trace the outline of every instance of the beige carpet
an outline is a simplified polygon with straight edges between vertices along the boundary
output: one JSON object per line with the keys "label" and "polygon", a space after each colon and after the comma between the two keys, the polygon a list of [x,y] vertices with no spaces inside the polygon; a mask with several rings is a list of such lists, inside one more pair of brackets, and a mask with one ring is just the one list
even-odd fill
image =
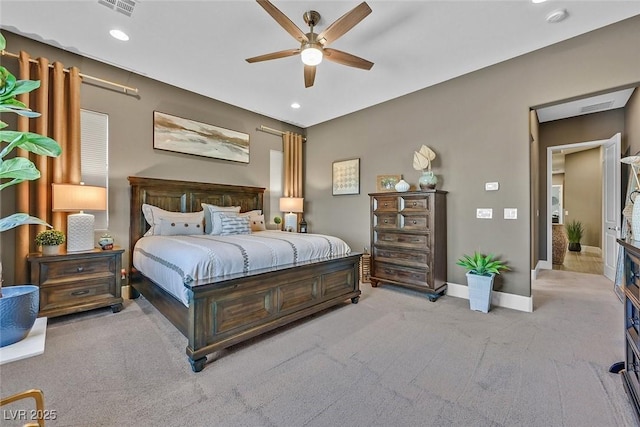
{"label": "beige carpet", "polygon": [[[365,283],[359,305],[346,304],[221,353],[199,373],[192,373],[184,352],[187,340],[145,300],[128,301],[123,311],[114,315],[107,309],[49,320],[45,354],[0,366],[2,397],[31,387],[44,390],[47,409],[56,410],[57,420],[51,426],[456,426],[634,426],[636,421],[619,376],[608,372],[609,365],[623,358],[622,305],[612,290],[612,284],[602,276],[545,270],[534,284],[534,313],[526,313],[495,307],[487,314],[470,311],[466,300],[445,296],[432,303],[419,294],[388,286],[373,289]],[[18,425],[4,418],[1,425]]]}

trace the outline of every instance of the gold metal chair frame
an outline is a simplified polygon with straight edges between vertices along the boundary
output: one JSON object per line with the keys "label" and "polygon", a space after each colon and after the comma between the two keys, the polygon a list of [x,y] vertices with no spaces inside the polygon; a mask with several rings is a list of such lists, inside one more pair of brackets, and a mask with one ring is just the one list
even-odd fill
{"label": "gold metal chair frame", "polygon": [[0,406],[12,403],[16,401],[31,397],[35,399],[36,409],[35,413],[31,411],[25,411],[25,417],[27,419],[26,414],[35,415],[34,417],[28,417],[35,419],[38,423],[33,423],[31,422],[24,425],[24,427],[43,427],[45,423],[44,395],[42,391],[37,389],[33,389],[18,393],[8,397],[0,399]]}

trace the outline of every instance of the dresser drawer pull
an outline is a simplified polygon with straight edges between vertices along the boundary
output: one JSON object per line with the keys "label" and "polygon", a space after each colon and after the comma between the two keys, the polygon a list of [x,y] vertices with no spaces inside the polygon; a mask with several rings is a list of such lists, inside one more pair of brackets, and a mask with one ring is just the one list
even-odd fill
{"label": "dresser drawer pull", "polygon": [[385,202],[383,205],[385,207],[389,206],[387,205],[389,204]]}
{"label": "dresser drawer pull", "polygon": [[387,224],[388,222],[387,218],[386,220],[385,218],[384,223]]}
{"label": "dresser drawer pull", "polygon": [[84,267],[80,266],[81,267],[77,267],[77,272],[79,272],[79,273],[84,271]]}
{"label": "dresser drawer pull", "polygon": [[418,223],[416,222],[418,221],[414,220],[412,222],[414,225]]}
{"label": "dresser drawer pull", "polygon": [[73,296],[79,296],[87,294],[91,291],[88,290],[81,290],[70,293]]}
{"label": "dresser drawer pull", "polygon": [[415,206],[416,208],[417,204],[414,200],[413,205],[414,208]]}

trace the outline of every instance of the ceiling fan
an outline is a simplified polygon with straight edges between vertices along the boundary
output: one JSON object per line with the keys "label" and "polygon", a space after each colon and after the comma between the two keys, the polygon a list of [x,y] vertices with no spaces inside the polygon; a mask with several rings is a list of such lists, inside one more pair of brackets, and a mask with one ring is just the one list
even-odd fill
{"label": "ceiling fan", "polygon": [[319,22],[321,17],[319,13],[313,10],[303,13],[303,19],[310,28],[309,33],[304,33],[282,12],[267,0],[256,0],[260,5],[290,34],[300,43],[300,47],[266,54],[246,59],[250,63],[258,62],[292,56],[300,54],[304,67],[305,88],[313,86],[316,72],[316,66],[325,58],[330,61],[349,66],[367,70],[371,69],[374,64],[362,58],[339,50],[325,47],[339,38],[370,14],[372,10],[367,3],[363,2],[339,18],[319,34],[314,33],[314,26]]}

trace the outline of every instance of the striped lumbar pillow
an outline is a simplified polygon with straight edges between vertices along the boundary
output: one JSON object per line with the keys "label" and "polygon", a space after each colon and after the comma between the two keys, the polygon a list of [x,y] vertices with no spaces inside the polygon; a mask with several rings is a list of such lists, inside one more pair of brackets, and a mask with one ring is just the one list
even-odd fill
{"label": "striped lumbar pillow", "polygon": [[247,234],[251,233],[250,221],[248,217],[244,217],[233,215],[218,214],[221,220],[221,231],[220,235]]}

